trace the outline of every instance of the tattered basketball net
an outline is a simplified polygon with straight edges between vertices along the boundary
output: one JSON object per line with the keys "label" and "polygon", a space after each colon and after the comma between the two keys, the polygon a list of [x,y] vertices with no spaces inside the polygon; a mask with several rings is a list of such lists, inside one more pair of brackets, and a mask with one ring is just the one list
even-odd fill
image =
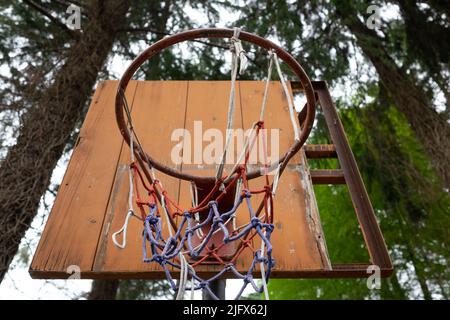
{"label": "tattered basketball net", "polygon": [[[126,230],[130,218],[135,217],[143,221],[144,227],[142,248],[144,262],[151,263],[156,262],[163,268],[172,289],[178,292],[177,299],[182,299],[186,290],[190,290],[192,300],[196,289],[206,290],[213,298],[219,299],[210,288],[210,283],[220,278],[227,272],[232,272],[236,278],[243,280],[243,285],[236,296],[238,300],[249,283],[259,293],[264,292],[265,298],[269,299],[267,285],[274,262],[272,258],[272,248],[270,240],[274,228],[273,221],[274,213],[273,202],[279,179],[288,161],[300,148],[309,133],[310,127],[301,136],[296,117],[293,102],[279,64],[276,50],[269,49],[269,64],[259,121],[254,123],[251,134],[247,136],[242,150],[235,165],[228,175],[224,174],[224,164],[231,137],[235,104],[235,85],[239,66],[239,75],[244,72],[247,61],[246,55],[239,38],[240,30],[235,28],[231,37],[232,64],[231,69],[231,85],[227,123],[227,135],[224,150],[213,182],[209,184],[197,177],[187,177],[163,167],[145,153],[134,130],[129,107],[125,97],[124,90],[131,76],[121,80],[118,93],[120,105],[124,108],[128,119],[127,132],[123,129],[119,117],[118,122],[125,139],[129,144],[131,152],[131,161],[129,173],[129,208],[123,227],[112,235],[112,240],[117,247],[122,248],[126,247]],[[264,131],[264,116],[273,64],[275,64],[289,107],[290,116],[294,131],[295,145],[272,167],[267,160],[266,139]],[[172,199],[157,176],[155,168],[173,176],[191,181],[192,207],[188,209],[182,208]],[[264,157],[264,167],[260,175],[253,173],[249,174],[247,165],[250,153],[261,134]],[[154,45],[166,40],[170,45],[178,42],[169,38],[179,37],[184,40],[183,35],[196,32],[191,38],[219,36],[210,32],[230,33],[229,29],[203,29],[190,31],[164,39]],[[195,269],[200,264],[223,265],[223,269],[211,278],[203,279],[196,274]],[[241,254],[246,251],[252,251],[253,259],[246,274],[241,274],[234,265]],[[248,223],[236,226],[236,211],[244,202],[248,210]],[[264,176],[264,185],[259,189],[250,189],[248,180],[257,176]],[[263,199],[256,211],[249,200],[255,194],[263,194]],[[260,269],[262,285],[258,286],[253,277],[253,272],[258,264]],[[206,185],[209,191],[200,201],[197,183]],[[126,73],[132,75],[144,58],[138,57]],[[180,269],[180,278],[177,284],[172,277],[170,267]],[[224,255],[220,252],[231,243],[235,243],[234,252]],[[163,219],[167,225],[169,237],[164,240],[162,228]],[[146,198],[140,197],[139,184],[147,191]],[[230,197],[230,193],[234,193],[234,200],[226,206],[225,197]],[[133,208],[133,197],[140,212],[137,216]],[[270,182],[269,173],[276,169],[272,183]],[[116,237],[123,232],[122,244],[118,242]],[[150,50],[153,46],[146,51],[150,57],[157,49]],[[221,243],[212,240],[221,235]],[[180,219],[179,223],[174,222],[178,216]],[[273,44],[272,48],[282,50]],[[309,95],[308,104],[312,103]]]}

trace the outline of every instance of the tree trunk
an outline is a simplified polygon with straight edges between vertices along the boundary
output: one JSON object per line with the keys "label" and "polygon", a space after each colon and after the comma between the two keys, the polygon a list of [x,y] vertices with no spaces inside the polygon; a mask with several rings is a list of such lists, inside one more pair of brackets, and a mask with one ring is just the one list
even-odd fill
{"label": "tree trunk", "polygon": [[105,63],[114,43],[116,36],[116,30],[124,24],[129,5],[127,1],[112,0],[93,2],[88,7],[90,20],[81,26],[82,32],[77,42],[72,45],[64,64],[57,73],[51,85],[40,96],[24,115],[17,142],[9,151],[0,168],[0,282],[2,281],[25,233],[36,214],[42,196],[48,187],[52,173],[81,115],[94,86],[99,72]]}
{"label": "tree trunk", "polygon": [[88,300],[115,300],[116,298],[117,291],[119,286],[119,280],[95,280],[92,284],[91,290],[88,297]]}
{"label": "tree trunk", "polygon": [[401,286],[398,280],[398,277],[396,272],[394,272],[391,276],[385,280],[386,285],[382,287],[380,293],[382,301],[383,300],[393,300],[391,299],[400,300],[407,300],[408,298],[405,291]]}
{"label": "tree trunk", "polygon": [[417,247],[421,247],[420,239],[417,241],[413,241],[415,233],[415,230],[411,223],[410,218],[400,215],[399,218],[399,233],[403,235],[405,249],[404,252],[407,258],[411,263],[413,265],[417,280],[422,291],[425,300],[432,300],[432,294],[430,289],[427,283],[427,276],[425,270],[423,261],[420,259],[420,255],[416,251]]}
{"label": "tree trunk", "polygon": [[[421,11],[415,1],[405,0],[397,0],[405,23],[405,27],[407,38],[409,55],[416,61],[418,61],[427,71],[429,77],[433,79],[439,87],[446,99],[447,119],[449,119],[450,111],[450,98],[449,77],[447,75],[449,70],[450,54],[450,43],[449,39],[450,29],[436,20],[430,21],[426,12]],[[434,8],[440,13],[444,12],[443,8]]]}
{"label": "tree trunk", "polygon": [[432,300],[432,294],[430,290],[426,281],[427,279],[423,266],[423,263],[417,259],[414,251],[414,247],[409,243],[407,245],[407,252],[409,256],[410,260],[414,267],[418,282],[423,294],[425,300]]}
{"label": "tree trunk", "polygon": [[349,2],[339,1],[335,1],[337,12],[345,24],[356,38],[358,45],[373,64],[379,75],[380,79],[393,99],[398,110],[404,114],[416,136],[430,159],[437,173],[442,179],[445,187],[450,187],[450,126],[445,117],[437,113],[421,88],[417,87],[408,77],[405,71],[397,67],[394,61],[385,49],[381,38],[379,38],[375,31],[368,29],[359,19],[356,11]]}

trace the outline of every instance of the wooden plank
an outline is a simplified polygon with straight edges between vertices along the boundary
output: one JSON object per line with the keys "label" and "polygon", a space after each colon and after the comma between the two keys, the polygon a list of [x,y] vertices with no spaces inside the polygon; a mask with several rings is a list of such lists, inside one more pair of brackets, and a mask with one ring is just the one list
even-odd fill
{"label": "wooden plank", "polygon": [[[326,249],[323,245],[323,233],[320,228],[311,226],[307,217],[319,217],[314,195],[307,197],[305,188],[302,184],[301,170],[296,169],[305,153],[301,152],[291,159],[290,165],[281,177],[274,201],[274,219],[275,229],[273,233],[272,240],[274,258],[276,262],[273,273],[274,278],[280,275],[278,273],[287,273],[299,270],[314,270],[330,268],[328,256]],[[294,135],[289,115],[288,103],[278,82],[270,82],[269,92],[265,116],[265,126],[268,130],[273,129],[280,129],[279,151],[281,156],[293,143]],[[242,81],[240,85],[241,99],[243,114],[244,127],[249,128],[254,121],[258,119],[264,90],[264,81],[254,81],[250,82]],[[251,183],[261,185],[261,177]],[[252,200],[256,208],[259,199]],[[307,192],[314,192],[310,187]],[[303,180],[306,184],[309,180]],[[320,236],[322,240],[315,237]],[[320,220],[316,222],[320,224]]]}
{"label": "wooden plank", "polygon": [[[194,142],[194,121],[201,121],[203,135],[210,129],[219,130],[224,134],[227,124],[228,103],[230,92],[230,82],[226,81],[190,81],[186,115],[186,128],[190,133]],[[188,165],[184,164],[181,171],[200,176],[214,176],[216,173],[216,168],[214,164],[209,164],[207,159],[203,158],[202,165]],[[185,208],[191,208],[191,199],[188,182],[182,181],[180,187],[180,203]],[[239,96],[239,89],[237,86],[236,91],[235,111],[234,114],[233,127],[242,129],[242,125],[241,110]],[[203,265],[196,268],[196,272],[211,275],[221,270],[224,266],[212,265]],[[202,143],[202,151],[210,143],[206,141]],[[234,150],[232,154],[235,159],[238,150]],[[221,157],[221,151],[216,156]],[[200,139],[197,134],[196,139]],[[178,276],[178,271],[174,273]],[[222,139],[225,140],[225,134]],[[191,147],[193,152],[194,146]]]}
{"label": "wooden plank", "polygon": [[[80,131],[79,137],[53,207],[30,268],[31,276],[35,273],[55,272],[64,273],[70,265],[77,265],[82,272],[90,272],[92,267],[105,211],[105,206],[108,202],[121,147],[123,140],[115,123],[114,106],[114,100],[117,89],[118,81],[106,81],[100,83],[93,99],[84,123]],[[132,81],[128,87],[126,94],[128,100],[132,102],[136,87],[136,82]]]}
{"label": "wooden plank", "polygon": [[[177,128],[183,128],[184,124],[188,83],[184,81],[153,81],[151,82],[140,82],[137,88],[135,97],[132,107],[133,124],[144,149],[160,162],[173,168],[180,168],[172,163],[170,156],[172,147],[171,138],[172,131]],[[126,248],[122,249],[115,247],[111,238],[112,233],[120,229],[124,222],[128,209],[127,197],[129,189],[128,171],[127,169],[130,162],[130,154],[128,145],[124,144],[121,154],[111,198],[106,211],[106,217],[94,266],[94,272],[118,272],[129,273],[136,272],[163,271],[157,263],[144,263],[142,255],[142,222],[137,219],[131,219],[128,227]],[[178,199],[179,181],[157,171],[157,176],[161,181],[168,192],[174,199]],[[166,222],[163,218],[162,223],[163,234],[167,238]],[[142,188],[140,192],[143,198],[147,193]],[[135,204],[134,211],[138,213],[138,209]]]}
{"label": "wooden plank", "polygon": [[313,187],[313,182],[309,173],[310,169],[308,163],[305,153],[301,150],[300,164],[298,167],[298,171],[301,178],[301,183],[304,191],[303,193],[305,201],[304,209],[305,209],[306,220],[312,235],[315,240],[316,246],[321,258],[322,266],[323,266],[322,270],[330,271],[332,269],[332,265],[329,256],[324,233],[323,230],[318,206]]}

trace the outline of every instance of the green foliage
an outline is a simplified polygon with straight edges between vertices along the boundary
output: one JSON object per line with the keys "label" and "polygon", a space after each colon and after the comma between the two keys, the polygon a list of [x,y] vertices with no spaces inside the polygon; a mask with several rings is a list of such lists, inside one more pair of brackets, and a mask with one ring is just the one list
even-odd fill
{"label": "green foliage", "polygon": [[[280,0],[270,1],[263,1],[247,0],[241,8],[240,19],[235,23],[249,31],[264,37],[274,38],[301,63],[307,73],[313,78],[319,78],[333,80],[348,74],[349,70],[349,45],[348,41],[349,35],[339,31],[340,26],[334,23],[330,5],[325,1],[302,1],[288,2]],[[265,55],[258,51],[257,59],[264,59]]]}
{"label": "green foliage", "polygon": [[[277,299],[359,299],[378,298],[395,299],[418,298],[445,298],[449,296],[450,274],[446,267],[449,255],[447,244],[450,230],[450,197],[442,187],[421,147],[403,116],[390,104],[384,105],[379,101],[384,101],[383,93],[370,90],[378,98],[368,105],[363,103],[367,90],[356,93],[352,102],[355,107],[341,108],[340,113],[349,140],[361,171],[395,265],[395,273],[391,278],[383,280],[381,290],[368,290],[364,280],[272,280],[269,285],[272,298]],[[315,190],[331,261],[335,263],[344,262],[365,262],[369,259],[364,253],[361,234],[356,228],[356,218],[345,188],[321,186]],[[319,126],[312,138],[312,142],[323,142],[327,140],[323,126],[323,122],[319,120]]]}

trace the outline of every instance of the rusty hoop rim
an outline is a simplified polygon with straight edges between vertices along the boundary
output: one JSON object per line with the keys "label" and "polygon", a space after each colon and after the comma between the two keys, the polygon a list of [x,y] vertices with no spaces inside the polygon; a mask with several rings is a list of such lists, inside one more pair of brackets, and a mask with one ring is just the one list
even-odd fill
{"label": "rusty hoop rim", "polygon": [[[165,49],[181,42],[203,38],[232,38],[235,30],[224,28],[204,28],[189,30],[168,36],[154,43],[133,60],[120,79],[115,101],[115,106],[116,120],[120,131],[127,144],[130,145],[130,137],[128,131],[127,124],[123,112],[124,105],[121,94],[124,95],[129,82],[133,76],[142,64]],[[310,80],[305,71],[292,55],[279,46],[269,40],[245,31],[241,31],[239,35],[239,39],[251,43],[267,50],[273,50],[282,61],[286,63],[298,78],[304,89],[305,95],[307,100],[305,121],[302,125],[299,140],[294,143],[276,163],[280,165],[279,175],[281,175],[291,158],[298,152],[305,142],[311,132],[315,117],[315,94]],[[198,185],[210,185],[216,182],[216,177],[204,177],[187,174],[171,168],[161,163],[154,159],[146,152],[142,153],[135,145],[134,153],[142,159],[147,159],[154,168],[166,174],[176,178],[189,181],[193,181]],[[262,170],[253,170],[247,174],[247,179],[252,179],[263,175]],[[230,175],[236,174],[232,171]]]}

